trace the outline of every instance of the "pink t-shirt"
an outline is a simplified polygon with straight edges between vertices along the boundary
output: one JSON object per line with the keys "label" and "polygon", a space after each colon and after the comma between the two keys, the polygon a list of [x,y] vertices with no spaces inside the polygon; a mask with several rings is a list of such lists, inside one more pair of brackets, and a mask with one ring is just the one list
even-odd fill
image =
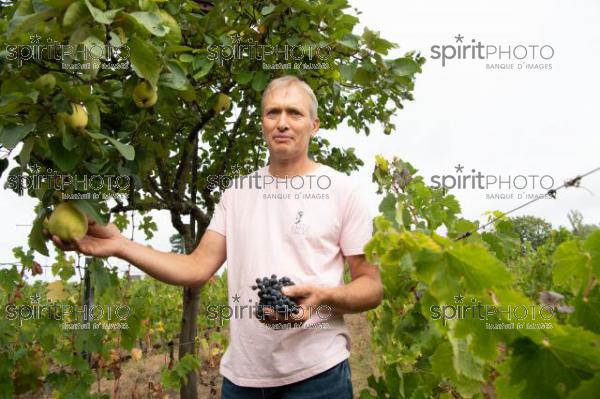
{"label": "pink t-shirt", "polygon": [[220,373],[237,385],[251,387],[269,387],[285,385],[306,379],[332,367],[349,357],[350,340],[343,318],[339,316],[330,317],[326,308],[322,308],[307,321],[303,327],[274,330],[261,323],[247,306],[258,304],[257,291],[251,290],[257,279],[275,274],[279,278],[286,276],[297,284],[311,284],[332,287],[343,285],[344,256],[362,254],[364,246],[372,237],[372,219],[360,187],[348,176],[320,163],[317,168],[306,175],[280,180],[269,174],[268,165],[247,176],[238,177],[223,194],[208,228],[226,237],[229,303],[237,317],[230,318],[230,343],[221,361]]}

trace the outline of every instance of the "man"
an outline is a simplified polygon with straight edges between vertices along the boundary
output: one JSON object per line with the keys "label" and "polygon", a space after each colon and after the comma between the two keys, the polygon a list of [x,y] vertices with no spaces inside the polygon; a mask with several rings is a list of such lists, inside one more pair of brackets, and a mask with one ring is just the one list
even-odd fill
{"label": "man", "polygon": [[[76,250],[88,255],[121,257],[152,276],[167,283],[192,287],[204,284],[227,259],[229,306],[254,305],[258,299],[251,287],[256,279],[273,275],[289,277],[296,285],[284,287],[283,292],[303,307],[298,315],[267,312],[263,321],[246,313],[230,321],[231,341],[219,367],[223,376],[222,398],[352,398],[352,388],[348,363],[350,342],[342,315],[372,309],[381,302],[383,291],[378,269],[365,260],[363,248],[371,237],[372,223],[359,187],[347,176],[308,158],[309,142],[319,129],[316,98],[309,85],[294,76],[285,76],[272,81],[265,90],[262,101],[262,131],[269,150],[269,165],[248,176],[239,178],[224,192],[211,221],[197,248],[189,255],[161,252],[126,239],[114,225],[100,226],[91,221],[87,237],[72,243],[62,243],[57,236],[51,238],[63,250]],[[344,260],[349,264],[352,282],[343,285]],[[289,328],[275,330],[272,323]]]}

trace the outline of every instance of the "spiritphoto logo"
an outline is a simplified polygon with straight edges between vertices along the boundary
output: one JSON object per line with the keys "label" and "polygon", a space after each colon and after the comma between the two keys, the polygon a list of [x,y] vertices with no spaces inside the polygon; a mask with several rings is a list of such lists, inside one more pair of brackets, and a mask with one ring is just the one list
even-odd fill
{"label": "spiritphoto logo", "polygon": [[[259,321],[264,321],[266,317],[261,310],[268,307],[254,302],[250,298],[247,305],[242,305],[240,302],[241,298],[237,293],[232,297],[234,303],[240,303],[235,305],[211,304],[206,307],[207,315],[207,319],[213,321],[222,326],[223,326],[226,320],[237,319],[255,319]],[[333,311],[329,305],[321,305],[315,306],[299,307],[295,314],[292,309],[282,304],[284,310],[278,314],[288,319],[280,324],[290,327],[315,328],[329,328],[328,324],[324,323],[332,317]],[[306,316],[314,321],[309,324],[297,321],[302,319]],[[319,324],[319,327],[313,325]]]}
{"label": "spiritphoto logo", "polygon": [[494,330],[519,329],[553,329],[553,323],[549,321],[555,317],[555,307],[549,304],[534,305],[532,304],[527,305],[519,304],[496,305],[484,304],[476,298],[472,298],[467,303],[465,296],[460,294],[453,297],[455,304],[435,305],[430,305],[429,310],[431,319],[436,320],[442,320],[442,324],[446,326],[449,320],[459,320],[472,319],[484,321],[486,329]]}
{"label": "spiritphoto logo", "polygon": [[128,319],[132,312],[130,307],[126,304],[87,305],[61,304],[49,301],[45,304],[41,304],[41,296],[37,292],[29,298],[31,298],[29,305],[23,305],[7,304],[4,308],[5,320],[16,321],[20,327],[26,321],[45,319],[50,320],[63,321],[62,329],[127,329],[129,324],[122,322]]}
{"label": "spiritphoto logo", "polygon": [[[266,61],[273,58],[279,62],[271,63],[263,62],[263,69],[325,69],[330,67],[326,61],[331,57],[331,49],[329,45],[325,44],[303,44],[293,45],[289,44],[279,45],[262,44],[251,38],[244,38],[240,34],[236,33],[230,35],[232,44],[209,45],[207,49],[208,51],[208,57],[209,61],[218,62],[222,67],[226,61],[246,59],[251,59],[261,61]],[[310,62],[302,62],[307,60]]]}
{"label": "spiritphoto logo", "polygon": [[476,38],[468,39],[464,36],[460,34],[453,37],[454,40],[452,44],[436,44],[431,46],[431,58],[435,60],[440,60],[443,68],[450,62],[459,62],[456,60],[474,60],[486,62],[486,69],[521,70],[548,70],[552,69],[552,65],[551,61],[555,55],[555,50],[551,45],[537,43],[485,44]]}
{"label": "spiritphoto logo", "polygon": [[497,193],[486,193],[486,199],[523,199],[528,200],[540,198],[545,199],[553,198],[547,193],[553,189],[555,183],[553,177],[549,175],[529,174],[504,175],[500,174],[485,174],[480,171],[475,169],[465,170],[465,166],[460,163],[454,167],[455,172],[450,174],[436,175],[431,175],[431,187],[459,190],[481,190],[486,191],[497,190]]}
{"label": "spiritphoto logo", "polygon": [[234,174],[224,175],[208,175],[208,188],[212,189],[218,187],[222,189],[234,188],[235,189],[242,189],[247,188],[261,190],[279,189],[286,190],[316,189],[325,190],[330,188],[332,183],[330,177],[326,175],[296,175],[279,178],[269,175],[261,175],[255,172],[245,175]]}
{"label": "spiritphoto logo", "polygon": [[[68,70],[71,69],[101,68],[112,69],[129,69],[130,48],[126,45],[114,46],[105,44],[100,42],[96,43],[91,42],[74,45],[60,43],[51,38],[47,38],[45,44],[43,44],[40,36],[36,34],[30,36],[30,44],[22,45],[6,44],[6,58],[12,61],[16,60],[19,67],[25,62],[40,60],[48,60],[60,62],[62,69]],[[73,60],[82,61],[74,64]]]}
{"label": "spiritphoto logo", "polygon": [[32,167],[32,173],[25,175],[9,175],[4,187],[14,191],[18,190],[29,189],[37,190],[43,187],[47,189],[52,189],[58,191],[63,191],[72,189],[76,191],[83,191],[91,195],[90,191],[99,191],[105,189],[115,192],[124,192],[129,189],[131,182],[131,176],[125,175],[77,175],[67,174],[49,169],[42,172],[39,167]]}

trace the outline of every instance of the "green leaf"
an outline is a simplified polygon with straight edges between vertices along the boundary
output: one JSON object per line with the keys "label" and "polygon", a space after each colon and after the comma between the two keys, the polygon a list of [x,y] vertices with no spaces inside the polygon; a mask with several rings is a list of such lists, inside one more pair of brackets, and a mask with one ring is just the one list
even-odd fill
{"label": "green leaf", "polygon": [[590,377],[591,373],[597,371],[600,364],[600,352],[597,346],[597,336],[580,328],[569,326],[561,326],[561,329],[548,330],[548,336],[540,346],[525,338],[515,341],[511,361],[510,384],[523,384],[521,398],[534,399],[552,399],[564,398],[567,392],[575,388],[584,379]]}
{"label": "green leaf", "polygon": [[359,46],[359,41],[357,36],[352,34],[348,34],[341,39],[337,41],[340,44],[349,48],[353,50],[357,50]]}
{"label": "green leaf", "polygon": [[234,79],[239,83],[243,85],[248,84],[252,79],[254,75],[252,71],[242,71],[234,74]]}
{"label": "green leaf", "polygon": [[186,74],[179,62],[171,60],[166,63],[171,73],[166,73],[161,75],[159,81],[159,85],[160,85],[172,88],[172,89],[182,91],[187,89],[189,83],[186,77]]}
{"label": "green leaf", "polygon": [[48,250],[46,245],[45,238],[42,232],[43,226],[43,220],[40,216],[34,220],[32,229],[31,229],[28,240],[28,245],[33,249],[45,256],[49,256]]}
{"label": "green leaf", "polygon": [[260,14],[264,15],[268,15],[272,13],[275,10],[276,6],[272,4],[263,7]]}
{"label": "green leaf", "polygon": [[397,199],[394,194],[390,193],[384,197],[379,206],[379,211],[382,212],[386,219],[393,221],[395,220]]}
{"label": "green leaf", "polygon": [[87,129],[95,132],[100,131],[101,125],[101,118],[99,109],[97,101],[86,101],[85,103],[86,109],[88,114],[89,122],[86,128]]}
{"label": "green leaf", "polygon": [[553,256],[555,264],[552,274],[554,283],[560,285],[568,285],[573,293],[577,292],[585,281],[587,281],[589,274],[588,258],[580,249],[577,241],[572,240],[563,243],[557,248]]}
{"label": "green leaf", "polygon": [[[31,137],[25,141],[22,148],[21,152],[19,155],[19,163],[24,167],[29,163],[31,152],[33,148],[35,143],[35,138]],[[0,177],[2,173],[0,170]]]}
{"label": "green leaf", "polygon": [[483,361],[469,351],[466,339],[460,338],[456,338],[450,334],[449,339],[452,346],[453,356],[453,365],[458,375],[462,375],[470,379],[478,381],[483,381]]}
{"label": "green leaf", "polygon": [[256,72],[252,81],[252,88],[257,92],[262,92],[262,91],[267,85],[269,81],[270,76],[268,72],[264,71],[260,71]]}
{"label": "green leaf", "polygon": [[344,64],[340,65],[339,69],[341,77],[345,80],[347,81],[351,81],[353,77],[356,70],[356,65],[353,63],[349,64]]}
{"label": "green leaf", "polygon": [[5,126],[0,133],[0,143],[5,147],[9,148],[13,148],[20,142],[35,128],[36,124],[34,123],[30,123],[22,125]]}
{"label": "green leaf", "polygon": [[91,16],[89,11],[84,0],[80,0],[72,3],[68,6],[63,17],[63,25],[65,28],[69,28],[80,22],[85,18]]}
{"label": "green leaf", "polygon": [[53,161],[61,170],[65,171],[69,171],[73,169],[76,165],[79,160],[81,155],[80,151],[69,151],[62,145],[62,141],[59,137],[55,137],[49,140],[49,146],[52,156]]}
{"label": "green leaf", "polygon": [[464,376],[457,374],[454,364],[454,355],[452,346],[449,341],[443,341],[436,349],[434,353],[430,358],[431,362],[432,372],[436,374],[441,379],[445,378],[449,379],[461,394],[465,397],[471,397],[480,390],[481,383],[479,381],[470,379]]}
{"label": "green leaf", "polygon": [[58,275],[62,280],[67,281],[71,277],[75,275],[75,263],[74,258],[70,257],[68,259],[63,251],[58,251],[55,262],[51,266],[51,270],[54,275]]}
{"label": "green leaf", "polygon": [[134,70],[138,76],[147,80],[153,88],[155,88],[159,79],[159,75],[162,65],[159,51],[149,42],[141,39],[134,35],[131,39],[129,44],[131,56],[131,63]]}
{"label": "green leaf", "polygon": [[69,130],[65,129],[62,135],[62,143],[63,147],[70,151],[76,148],[77,144],[77,141],[73,133]]}
{"label": "green leaf", "polygon": [[403,58],[397,59],[392,62],[392,69],[393,73],[397,76],[411,76],[418,72],[422,72],[420,66],[412,58]]}
{"label": "green leaf", "polygon": [[591,255],[590,263],[593,270],[597,278],[600,277],[600,228],[591,233],[588,237],[583,244],[583,248]]}
{"label": "green leaf", "polygon": [[125,159],[130,161],[134,159],[135,157],[135,151],[134,147],[128,144],[124,144],[113,138],[109,137],[108,138],[108,139],[116,148],[123,156]]}
{"label": "green leaf", "polygon": [[597,334],[600,334],[600,285],[596,284],[592,290],[587,293],[582,290],[571,304],[575,309],[569,318],[569,322],[572,324],[581,326]]}
{"label": "green leaf", "polygon": [[123,8],[114,9],[114,10],[103,11],[95,7],[91,4],[89,0],[85,0],[87,7],[95,21],[102,24],[111,24],[113,21],[117,13],[121,11]]}
{"label": "green leaf", "polygon": [[600,390],[600,373],[597,373],[592,379],[583,381],[579,386],[569,394],[568,399],[586,399],[593,398],[597,397]]}
{"label": "green leaf", "polygon": [[170,30],[163,24],[160,14],[157,12],[133,12],[128,14],[133,17],[136,21],[142,25],[152,34],[156,36],[161,37],[165,36]]}
{"label": "green leaf", "polygon": [[16,35],[22,32],[26,32],[30,30],[44,21],[60,14],[60,10],[50,9],[44,11],[31,14],[23,15],[16,11],[9,23],[6,33],[9,37]]}
{"label": "green leaf", "polygon": [[393,43],[381,38],[379,32],[375,32],[365,28],[363,35],[362,35],[364,40],[367,47],[379,53],[386,55],[390,49],[396,47]]}
{"label": "green leaf", "polygon": [[352,80],[356,83],[361,85],[366,86],[370,85],[376,78],[376,74],[375,73],[370,71],[363,67],[359,67],[356,71],[354,75]]}
{"label": "green leaf", "polygon": [[197,57],[194,61],[193,65],[195,69],[197,71],[193,76],[194,79],[197,80],[205,76],[209,73],[212,68],[214,64],[214,62],[202,57]]}
{"label": "green leaf", "polygon": [[130,161],[135,158],[135,151],[134,147],[128,144],[121,143],[121,142],[113,138],[100,133],[87,132],[90,136],[96,139],[105,139],[112,143],[118,151],[122,154],[125,159]]}
{"label": "green leaf", "polygon": [[486,293],[490,286],[506,286],[512,283],[513,278],[499,260],[494,257],[480,244],[469,244],[457,246],[448,251],[448,262],[450,274],[453,278],[461,280],[468,292],[477,293]]}
{"label": "green leaf", "polygon": [[88,200],[79,199],[71,201],[74,206],[94,220],[98,223],[105,225],[108,221],[108,216],[103,215],[98,208],[98,204],[92,201]]}

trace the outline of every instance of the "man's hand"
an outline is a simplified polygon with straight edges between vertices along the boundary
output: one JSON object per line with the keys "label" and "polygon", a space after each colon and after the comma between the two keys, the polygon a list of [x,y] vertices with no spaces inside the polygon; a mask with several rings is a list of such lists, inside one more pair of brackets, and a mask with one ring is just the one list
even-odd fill
{"label": "man's hand", "polygon": [[[257,317],[262,322],[268,325],[280,323],[297,323],[302,324],[308,320],[314,315],[317,315],[325,320],[329,318],[332,313],[331,308],[324,304],[326,289],[312,285],[304,284],[306,285],[294,285],[283,287],[281,291],[285,295],[291,297],[301,308],[298,314],[293,314],[292,312],[280,313],[276,312],[272,307],[263,307],[264,318]],[[323,308],[325,305],[326,309]]]}
{"label": "man's hand", "polygon": [[98,224],[93,220],[88,218],[88,230],[86,236],[80,239],[75,239],[70,242],[63,242],[60,238],[55,235],[51,235],[45,228],[43,232],[46,237],[50,238],[57,247],[64,251],[76,251],[89,256],[105,257],[118,255],[117,254],[126,239],[114,224],[108,224],[104,226]]}

